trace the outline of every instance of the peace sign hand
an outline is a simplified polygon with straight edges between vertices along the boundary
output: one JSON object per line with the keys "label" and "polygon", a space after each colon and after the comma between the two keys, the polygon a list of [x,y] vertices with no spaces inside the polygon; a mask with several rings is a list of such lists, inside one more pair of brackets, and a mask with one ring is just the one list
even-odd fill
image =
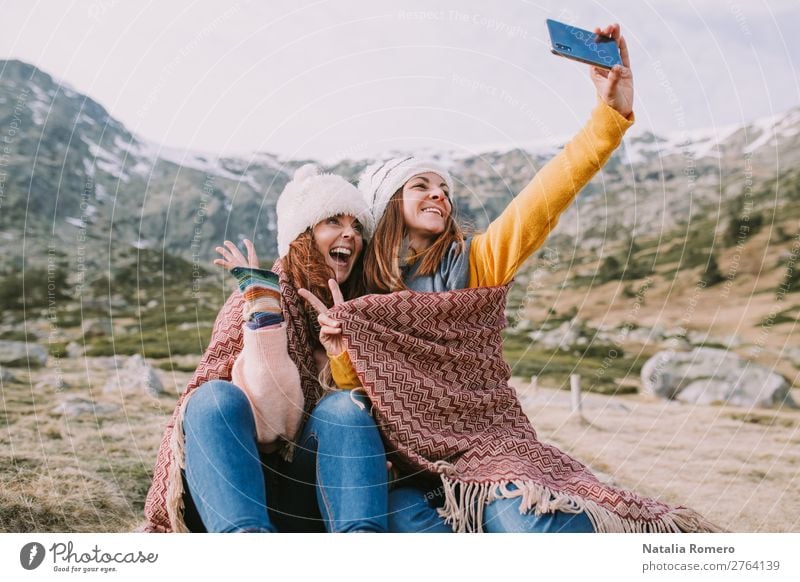
{"label": "peace sign hand", "polygon": [[244,239],[244,244],[247,250],[248,256],[246,260],[242,254],[233,242],[226,240],[224,243],[225,247],[218,246],[214,249],[222,255],[223,259],[215,259],[212,263],[222,266],[227,269],[230,270],[236,267],[245,267],[258,268],[259,264],[253,243],[248,239]]}
{"label": "peace sign hand", "polygon": [[[342,337],[341,323],[328,315],[328,308],[321,300],[308,290],[300,288],[298,292],[318,313],[317,319],[321,326],[320,335],[320,341],[329,356],[338,356],[345,350],[344,341]],[[328,284],[332,294],[334,306],[344,303],[344,299],[340,289],[335,279],[329,279]]]}

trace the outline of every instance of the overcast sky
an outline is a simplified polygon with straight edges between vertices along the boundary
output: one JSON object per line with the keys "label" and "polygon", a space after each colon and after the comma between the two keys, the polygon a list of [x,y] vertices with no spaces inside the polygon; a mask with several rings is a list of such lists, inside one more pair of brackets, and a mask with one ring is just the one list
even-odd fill
{"label": "overcast sky", "polygon": [[618,21],[629,44],[636,85],[636,133],[725,126],[780,112],[800,104],[800,3],[796,0],[640,0],[537,0],[424,2],[340,1],[199,2],[20,0],[0,3],[3,20],[0,58],[17,58],[35,65],[99,102],[136,134],[160,145],[229,154],[267,151],[290,157],[360,157],[395,148],[428,147],[475,151],[492,144],[518,145],[574,133],[588,115],[596,98],[585,66],[550,55],[544,19],[554,18],[587,28]]}

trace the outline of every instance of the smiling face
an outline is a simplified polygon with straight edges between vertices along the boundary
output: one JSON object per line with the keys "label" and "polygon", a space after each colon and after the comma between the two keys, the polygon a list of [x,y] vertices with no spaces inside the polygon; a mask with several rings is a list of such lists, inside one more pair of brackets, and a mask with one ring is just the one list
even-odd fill
{"label": "smiling face", "polygon": [[322,254],[326,263],[334,272],[336,281],[341,285],[347,280],[363,249],[362,226],[359,220],[349,215],[338,215],[326,219],[316,224],[313,229],[313,237],[316,247]]}
{"label": "smiling face", "polygon": [[452,209],[447,185],[443,178],[435,173],[429,172],[414,176],[404,184],[402,196],[403,200],[402,208],[404,221],[409,240],[416,251],[423,250],[432,244],[438,236],[445,232]]}

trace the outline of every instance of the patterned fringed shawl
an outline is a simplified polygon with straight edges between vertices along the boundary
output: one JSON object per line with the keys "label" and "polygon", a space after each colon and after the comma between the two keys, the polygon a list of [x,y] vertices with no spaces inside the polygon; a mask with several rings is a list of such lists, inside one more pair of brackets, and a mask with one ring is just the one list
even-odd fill
{"label": "patterned fringed shawl", "polygon": [[672,506],[600,483],[586,467],[560,450],[539,440],[508,381],[511,373],[502,356],[501,330],[505,327],[506,286],[461,290],[436,294],[405,291],[387,295],[371,295],[356,299],[330,311],[341,322],[349,353],[373,406],[373,415],[380,426],[394,460],[409,469],[439,473],[445,489],[445,506],[439,511],[455,531],[482,531],[482,514],[485,504],[497,498],[520,498],[520,510],[547,513],[556,510],[571,512],[585,511],[597,532],[679,532],[720,531],[692,509]]}
{"label": "patterned fringed shawl", "polygon": [[[511,373],[502,356],[501,331],[505,324],[504,311],[507,287],[462,290],[435,294],[407,292],[362,297],[330,310],[341,322],[351,359],[372,402],[373,411],[394,462],[407,469],[439,474],[445,488],[445,505],[440,511],[455,531],[481,531],[483,506],[496,498],[521,498],[520,510],[547,513],[556,510],[587,513],[597,532],[639,532],[720,531],[700,515],[686,507],[675,507],[600,483],[586,467],[555,447],[540,442],[507,380]],[[209,348],[179,401],[163,438],[144,512],[148,522],[140,529],[153,532],[184,531],[182,495],[183,437],[181,421],[188,395],[198,386],[212,378],[230,379],[232,364],[242,345],[241,297],[234,292],[217,317]],[[290,354],[301,373],[307,413],[314,407],[321,394],[296,291],[281,275],[285,319],[288,323]]]}

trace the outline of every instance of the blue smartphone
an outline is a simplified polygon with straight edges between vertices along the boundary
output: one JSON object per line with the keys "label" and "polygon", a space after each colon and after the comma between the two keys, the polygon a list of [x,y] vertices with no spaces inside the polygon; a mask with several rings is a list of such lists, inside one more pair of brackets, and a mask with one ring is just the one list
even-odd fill
{"label": "blue smartphone", "polygon": [[614,39],[550,19],[546,20],[551,42],[551,53],[584,63],[610,70],[615,65],[622,64],[618,46]]}

